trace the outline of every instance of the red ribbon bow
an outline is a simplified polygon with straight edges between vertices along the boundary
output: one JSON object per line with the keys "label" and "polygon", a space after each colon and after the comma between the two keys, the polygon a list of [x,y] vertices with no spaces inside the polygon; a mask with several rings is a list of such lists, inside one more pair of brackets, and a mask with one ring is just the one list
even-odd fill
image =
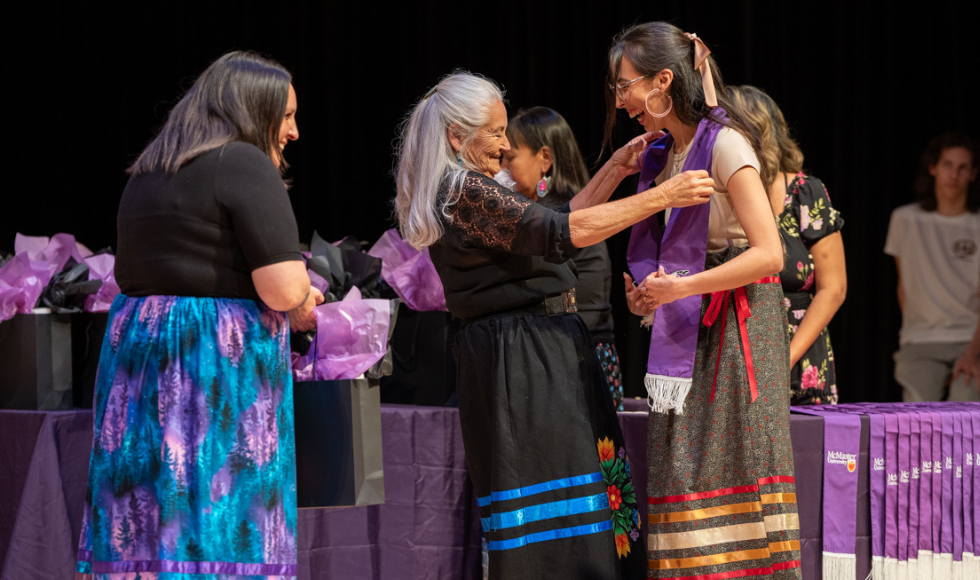
{"label": "red ribbon bow", "polygon": [[[752,316],[744,286],[733,289],[710,293],[710,301],[703,318],[703,323],[707,326],[712,327],[720,311],[722,316],[721,323],[721,336],[714,378],[709,402],[713,402],[724,342],[727,314],[730,296],[734,296],[735,304],[735,310],[741,338],[752,402],[756,400],[758,396],[757,384],[746,322],[746,319]],[[755,284],[780,283],[779,276],[768,276],[755,282]]]}

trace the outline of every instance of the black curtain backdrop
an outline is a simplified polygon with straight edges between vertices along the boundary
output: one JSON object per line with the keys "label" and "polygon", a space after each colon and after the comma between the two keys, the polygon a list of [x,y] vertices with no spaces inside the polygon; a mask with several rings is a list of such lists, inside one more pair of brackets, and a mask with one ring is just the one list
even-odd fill
{"label": "black curtain backdrop", "polygon": [[[912,201],[911,184],[924,143],[935,133],[958,128],[980,137],[980,122],[973,111],[978,59],[977,2],[938,0],[907,5],[890,2],[592,2],[526,3],[454,2],[215,2],[178,0],[162,3],[21,3],[5,9],[3,97],[10,131],[2,146],[7,178],[0,207],[0,249],[12,250],[16,231],[33,236],[68,232],[93,249],[115,245],[115,212],[126,178],[124,171],[162,123],[170,107],[208,63],[229,50],[250,48],[280,61],[292,71],[298,95],[300,140],[288,146],[293,205],[304,242],[316,230],[329,241],[348,235],[372,242],[391,226],[392,148],[397,126],[414,102],[455,67],[482,73],[506,87],[509,111],[542,104],[560,111],[571,124],[589,161],[598,159],[603,123],[606,52],[614,33],[633,23],[664,19],[699,35],[711,47],[728,84],[750,83],[769,92],[781,106],[805,154],[807,171],[823,179],[843,217],[849,281],[848,298],[831,325],[842,401],[899,399],[891,363],[900,324],[893,261],[882,252],[891,209]],[[609,239],[613,263],[617,343],[625,364],[627,395],[641,395],[648,337],[625,307],[621,283],[628,231]],[[639,132],[639,126],[621,114],[616,137],[617,146]],[[622,185],[616,196],[629,195],[636,180]]]}

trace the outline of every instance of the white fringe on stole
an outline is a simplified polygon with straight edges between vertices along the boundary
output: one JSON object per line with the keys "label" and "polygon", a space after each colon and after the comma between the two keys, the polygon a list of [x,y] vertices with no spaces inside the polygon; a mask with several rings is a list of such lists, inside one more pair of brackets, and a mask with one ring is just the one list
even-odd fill
{"label": "white fringe on stole", "polygon": [[933,573],[933,552],[930,550],[918,550],[918,573],[917,578],[923,580],[934,580]]}
{"label": "white fringe on stole", "polygon": [[[916,580],[919,576],[918,560],[914,558],[910,558],[907,563],[908,577],[911,580]],[[910,552],[910,556],[912,555]]]}
{"label": "white fringe on stole", "polygon": [[963,554],[963,574],[964,578],[980,578],[980,560],[973,553],[965,552]]}
{"label": "white fringe on stole", "polygon": [[822,552],[822,568],[823,572],[822,577],[826,580],[856,580],[856,554]]}
{"label": "white fringe on stole", "polygon": [[899,580],[908,580],[909,576],[908,561],[898,561],[897,578]]}
{"label": "white fringe on stole", "polygon": [[648,393],[648,403],[652,412],[665,413],[672,409],[678,415],[683,412],[683,404],[692,386],[692,379],[671,377],[663,375],[645,374],[645,386]]}
{"label": "white fringe on stole", "polygon": [[933,555],[933,578],[936,580],[945,580],[951,578],[952,574],[953,555],[950,553],[942,553]]}
{"label": "white fringe on stole", "polygon": [[[964,580],[964,562],[960,561],[958,562],[954,560],[952,563],[952,574],[951,578],[954,580]],[[969,580],[975,580],[974,578]]]}
{"label": "white fringe on stole", "polygon": [[872,556],[872,568],[871,577],[875,580],[884,580],[884,558],[881,556]]}
{"label": "white fringe on stole", "polygon": [[886,557],[884,560],[883,570],[884,576],[884,580],[898,580],[898,562],[897,558]]}

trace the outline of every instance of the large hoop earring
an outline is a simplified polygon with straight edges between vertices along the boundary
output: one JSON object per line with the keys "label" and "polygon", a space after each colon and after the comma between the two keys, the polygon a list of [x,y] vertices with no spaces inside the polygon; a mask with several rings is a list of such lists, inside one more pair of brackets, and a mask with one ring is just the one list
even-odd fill
{"label": "large hoop earring", "polygon": [[648,93],[645,100],[645,111],[654,117],[658,118],[662,118],[668,115],[672,108],[672,100],[669,95],[665,95],[668,100],[668,106],[666,110],[662,113],[655,113],[650,110],[649,105],[649,99],[652,94],[661,92],[659,88],[655,88]]}

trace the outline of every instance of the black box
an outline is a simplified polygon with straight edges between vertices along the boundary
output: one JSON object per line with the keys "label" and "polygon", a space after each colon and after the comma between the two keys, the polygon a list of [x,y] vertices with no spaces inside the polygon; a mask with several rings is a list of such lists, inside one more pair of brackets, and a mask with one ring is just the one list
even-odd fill
{"label": "black box", "polygon": [[73,408],[71,315],[38,312],[30,314],[18,314],[0,324],[0,409],[60,410]]}

